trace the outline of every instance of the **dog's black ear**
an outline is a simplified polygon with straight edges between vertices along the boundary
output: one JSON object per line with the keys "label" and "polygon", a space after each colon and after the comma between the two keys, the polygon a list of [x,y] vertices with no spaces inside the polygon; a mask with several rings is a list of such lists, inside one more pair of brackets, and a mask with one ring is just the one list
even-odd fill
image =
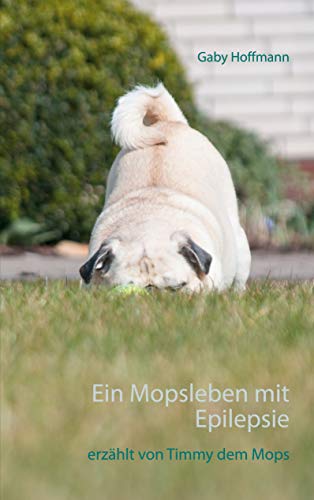
{"label": "dog's black ear", "polygon": [[114,257],[111,247],[104,243],[100,247],[96,253],[85,263],[80,267],[79,271],[82,278],[86,284],[90,283],[93,274],[95,270],[101,270],[103,275],[109,270]]}
{"label": "dog's black ear", "polygon": [[186,242],[180,246],[179,253],[184,256],[184,257],[192,267],[198,275],[208,274],[212,260],[211,255],[195,243],[191,238],[187,238]]}

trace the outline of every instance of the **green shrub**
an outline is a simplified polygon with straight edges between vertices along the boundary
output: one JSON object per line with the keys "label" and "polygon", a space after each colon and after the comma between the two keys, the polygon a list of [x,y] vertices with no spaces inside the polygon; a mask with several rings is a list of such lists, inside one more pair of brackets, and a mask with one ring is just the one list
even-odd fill
{"label": "green shrub", "polygon": [[94,221],[103,203],[106,174],[118,150],[112,145],[109,128],[110,116],[117,98],[136,83],[151,84],[161,80],[175,97],[193,126],[198,128],[210,138],[229,162],[241,198],[254,197],[261,203],[265,203],[275,196],[277,173],[276,163],[259,140],[250,134],[221,123],[212,123],[197,113],[184,72],[164,33],[145,15],[137,11],[124,0],[18,0],[1,0],[0,8],[0,230],[11,224],[14,220],[25,217],[45,226],[47,231],[58,231],[63,237],[87,240]]}

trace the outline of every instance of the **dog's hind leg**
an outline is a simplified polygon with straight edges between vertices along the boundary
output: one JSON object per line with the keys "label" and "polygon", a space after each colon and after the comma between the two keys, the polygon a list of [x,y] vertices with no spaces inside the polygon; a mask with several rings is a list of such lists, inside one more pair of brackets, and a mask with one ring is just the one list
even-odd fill
{"label": "dog's hind leg", "polygon": [[242,291],[246,289],[246,283],[250,273],[251,261],[251,254],[247,238],[243,229],[240,225],[239,228],[236,240],[237,250],[237,269],[234,281],[234,285],[237,290]]}

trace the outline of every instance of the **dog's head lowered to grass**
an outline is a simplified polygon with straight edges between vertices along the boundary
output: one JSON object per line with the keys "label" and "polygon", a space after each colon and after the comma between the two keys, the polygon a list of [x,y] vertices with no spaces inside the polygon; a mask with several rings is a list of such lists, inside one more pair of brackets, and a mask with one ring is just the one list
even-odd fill
{"label": "dog's head lowered to grass", "polygon": [[168,240],[143,242],[137,240],[127,241],[117,238],[108,239],[101,244],[99,248],[80,269],[81,276],[85,283],[103,284],[108,286],[127,285],[131,284],[143,288],[152,288],[176,290],[184,290],[188,292],[197,292],[203,289],[205,279],[209,272],[212,259],[211,255],[197,244],[187,234],[177,230]]}

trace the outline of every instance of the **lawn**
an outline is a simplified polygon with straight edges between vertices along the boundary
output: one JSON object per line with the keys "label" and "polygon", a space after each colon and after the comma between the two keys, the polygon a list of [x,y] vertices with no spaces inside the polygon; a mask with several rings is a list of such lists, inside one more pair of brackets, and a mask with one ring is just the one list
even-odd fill
{"label": "lawn", "polygon": [[[1,347],[3,384],[2,399],[2,434],[3,498],[7,500],[121,500],[201,500],[205,499],[278,500],[309,500],[313,495],[314,401],[314,317],[313,284],[253,283],[241,297],[232,292],[216,295],[189,297],[168,293],[158,293],[145,297],[116,297],[101,289],[79,290],[77,284],[60,282],[38,283],[4,283],[0,285]],[[127,393],[130,384],[149,384],[151,388],[185,387],[192,383],[197,387],[206,387],[210,382],[217,387],[246,388],[285,386],[290,388],[290,403],[235,404],[200,405],[215,412],[231,407],[237,412],[266,412],[274,409],[290,414],[289,429],[258,429],[250,433],[241,429],[217,429],[213,432],[195,428],[196,403],[183,404],[175,403],[166,408],[161,404],[118,403],[96,404],[92,402],[92,385],[96,383],[118,387]],[[290,459],[279,463],[242,461],[202,463],[196,462],[123,462],[89,461],[87,455],[90,450],[105,450],[111,447],[159,450],[171,447],[187,450],[249,450],[262,447],[268,450],[289,450]]]}

